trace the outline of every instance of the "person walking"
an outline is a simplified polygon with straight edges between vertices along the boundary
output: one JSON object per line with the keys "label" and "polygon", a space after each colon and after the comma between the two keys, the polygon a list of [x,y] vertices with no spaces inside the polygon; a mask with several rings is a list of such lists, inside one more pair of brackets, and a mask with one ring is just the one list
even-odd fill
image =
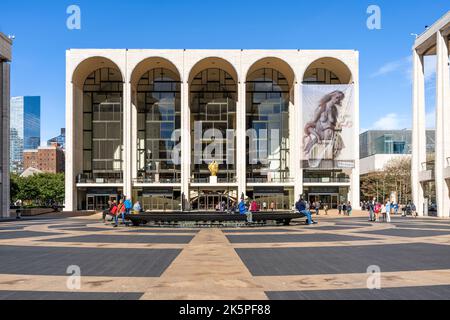
{"label": "person walking", "polygon": [[386,222],[389,223],[391,222],[390,214],[392,209],[393,205],[389,200],[389,198],[386,202],[385,209],[386,207]]}
{"label": "person walking", "polygon": [[397,215],[398,215],[399,208],[399,204],[397,203],[395,203],[394,206],[394,214]]}
{"label": "person walking", "polygon": [[346,211],[347,211],[347,215],[350,216],[351,216],[352,212],[352,206],[350,200],[347,204]]}
{"label": "person walking", "polygon": [[117,207],[117,212],[115,216],[115,223],[114,227],[118,227],[118,222],[119,216],[122,216],[123,223],[125,224],[125,213],[126,211],[123,199],[121,199],[118,206]]}
{"label": "person walking", "polygon": [[104,215],[104,219],[103,220],[106,225],[106,217],[107,215],[111,216],[112,220],[114,220],[117,214],[118,207],[116,202],[115,200],[111,202],[111,206],[108,212]]}
{"label": "person walking", "polygon": [[342,203],[339,203],[338,206],[338,214],[341,215],[342,213],[343,206]]}
{"label": "person walking", "polygon": [[252,223],[253,222],[252,219],[253,216],[251,212],[248,212],[247,207],[245,203],[245,199],[243,198],[241,198],[241,200],[238,206],[239,212],[242,215],[246,215],[247,221],[248,223]]}
{"label": "person walking", "polygon": [[317,222],[313,221],[312,218],[311,212],[307,209],[307,205],[306,200],[305,202],[301,196],[300,199],[296,202],[295,207],[298,212],[303,215],[307,218],[307,225],[317,224]]}
{"label": "person walking", "polygon": [[380,211],[381,217],[383,220],[384,223],[386,220],[386,206],[383,202],[383,204],[381,204]]}
{"label": "person walking", "polygon": [[317,216],[321,214],[320,213],[319,210],[320,212],[321,203],[318,201],[316,201],[315,204],[316,214]]}
{"label": "person walking", "polygon": [[347,207],[346,203],[343,203],[342,207],[343,215],[346,215],[347,211]]}
{"label": "person walking", "polygon": [[127,198],[124,202],[125,210],[125,214],[129,215],[130,214],[133,207],[132,201],[131,198]]}
{"label": "person walking", "polygon": [[270,204],[270,209],[273,213],[275,209],[275,203],[273,200]]}
{"label": "person walking", "polygon": [[375,209],[376,199],[374,198],[368,203],[369,217],[369,221],[372,222],[375,220]]}
{"label": "person walking", "polygon": [[375,216],[375,222],[379,222],[380,220],[379,218],[381,213],[382,205],[380,203],[376,203],[375,206],[374,210]]}
{"label": "person walking", "polygon": [[412,216],[417,218],[418,215],[417,212],[415,204],[412,202],[411,203],[411,212]]}
{"label": "person walking", "polygon": [[325,204],[324,207],[325,215],[329,215],[328,214],[329,207],[328,204]]}

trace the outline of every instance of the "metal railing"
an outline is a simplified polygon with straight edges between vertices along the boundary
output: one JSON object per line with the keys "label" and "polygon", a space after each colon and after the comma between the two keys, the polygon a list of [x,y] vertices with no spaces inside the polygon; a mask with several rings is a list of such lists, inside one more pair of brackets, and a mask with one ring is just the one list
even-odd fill
{"label": "metal railing", "polygon": [[248,177],[247,179],[247,183],[290,183],[295,181],[295,179],[293,178],[270,178],[266,177],[262,178]]}
{"label": "metal railing", "polygon": [[[237,178],[235,177],[217,177],[217,182],[220,183],[235,183],[237,182]],[[191,184],[192,183],[210,183],[210,179],[208,176],[207,178],[201,177],[203,178],[197,177],[199,178],[192,178],[189,180]]]}
{"label": "metal railing", "polygon": [[96,174],[89,174],[83,173],[85,174],[78,174],[76,178],[77,183],[94,184],[114,184],[123,183],[123,177],[122,173],[116,173],[118,174],[113,173],[107,174],[108,173]]}
{"label": "metal railing", "polygon": [[153,184],[174,183],[181,183],[181,178],[163,178],[155,179],[155,177],[139,177],[141,178],[136,178],[132,180],[134,184]]}
{"label": "metal railing", "polygon": [[346,177],[344,178],[326,177],[322,177],[318,178],[304,178],[303,181],[305,183],[349,183],[351,182],[350,178]]}

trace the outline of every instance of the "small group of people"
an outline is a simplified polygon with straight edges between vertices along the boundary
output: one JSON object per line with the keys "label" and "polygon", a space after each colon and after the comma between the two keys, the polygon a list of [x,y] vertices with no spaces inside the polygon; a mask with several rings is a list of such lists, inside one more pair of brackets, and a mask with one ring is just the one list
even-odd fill
{"label": "small group of people", "polygon": [[350,216],[352,215],[352,211],[353,211],[352,205],[350,201],[342,203],[340,203],[338,205],[338,214],[341,215],[343,214],[345,217],[345,215]]}
{"label": "small group of people", "polygon": [[127,224],[126,223],[125,217],[133,212],[134,213],[140,213],[142,210],[142,208],[139,201],[136,201],[133,206],[131,198],[124,197],[118,201],[120,202],[118,204],[116,200],[108,201],[108,209],[103,211],[103,222],[106,223],[106,217],[109,216],[114,220],[114,227],[118,227],[119,221],[119,217],[121,217],[123,224]]}
{"label": "small group of people", "polygon": [[[364,204],[363,208],[369,212],[369,221],[374,222],[378,222],[382,220],[385,222],[390,223],[391,221],[391,213],[398,215],[400,207],[398,203],[395,203],[389,200],[391,199],[386,199],[383,203],[377,202],[376,198],[373,199]],[[416,206],[410,200],[407,205],[403,208],[402,217],[409,215],[413,216],[417,216],[416,210]]]}

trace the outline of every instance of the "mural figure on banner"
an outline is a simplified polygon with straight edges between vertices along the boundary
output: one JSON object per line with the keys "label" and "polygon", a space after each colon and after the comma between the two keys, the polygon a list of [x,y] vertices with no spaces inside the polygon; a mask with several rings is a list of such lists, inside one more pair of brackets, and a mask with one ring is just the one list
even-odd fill
{"label": "mural figure on banner", "polygon": [[304,130],[304,151],[306,158],[310,163],[310,167],[318,167],[322,159],[336,159],[341,153],[345,146],[342,136],[342,128],[351,126],[343,109],[342,103],[345,98],[344,92],[336,90],[327,94],[320,100],[319,105],[315,110],[312,120],[306,123]]}

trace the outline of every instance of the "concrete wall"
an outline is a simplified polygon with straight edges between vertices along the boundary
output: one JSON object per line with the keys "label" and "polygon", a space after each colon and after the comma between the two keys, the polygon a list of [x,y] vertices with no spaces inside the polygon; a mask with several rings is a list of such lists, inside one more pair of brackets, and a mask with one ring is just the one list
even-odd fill
{"label": "concrete wall", "polygon": [[[438,217],[450,217],[450,178],[449,174],[450,160],[450,111],[450,86],[449,63],[450,11],[441,18],[416,39],[413,49],[413,104],[412,173],[411,172],[413,200],[418,210],[419,215],[424,215],[424,183],[431,178],[435,179]],[[434,174],[426,171],[425,165],[426,161],[425,110],[425,88],[424,55],[436,55],[436,120],[435,157]]]}
{"label": "concrete wall", "polygon": [[10,102],[10,66],[9,62],[11,59],[11,41],[2,34],[0,32],[0,141],[1,145],[0,156],[0,217],[9,217],[10,213],[9,212],[10,185],[9,180],[9,153],[10,155],[9,147],[10,143],[9,134],[9,128],[10,124],[9,120]]}
{"label": "concrete wall", "polygon": [[379,154],[364,158],[360,160],[360,174],[362,175],[374,172],[383,170],[384,166],[390,161],[394,159],[409,158],[411,158],[411,155],[391,154]]}

